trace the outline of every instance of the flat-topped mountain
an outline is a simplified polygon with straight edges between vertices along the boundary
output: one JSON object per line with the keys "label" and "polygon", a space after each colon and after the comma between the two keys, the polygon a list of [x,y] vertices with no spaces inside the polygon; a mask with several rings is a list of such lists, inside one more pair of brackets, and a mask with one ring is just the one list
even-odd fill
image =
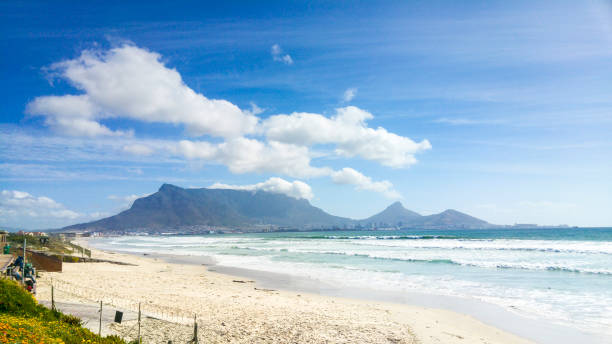
{"label": "flat-topped mountain", "polygon": [[270,226],[300,228],[326,228],[343,225],[353,220],[331,215],[318,208],[311,205],[307,200],[294,198],[281,194],[259,191],[248,191],[224,189],[185,189],[164,183],[157,193],[136,200],[131,208],[116,215],[93,222],[69,226],[64,229],[109,230],[123,231],[137,229],[175,229],[198,226],[225,227],[236,227],[241,228],[263,226]]}
{"label": "flat-topped mountain", "polygon": [[283,194],[261,191],[251,191],[224,189],[186,189],[164,183],[156,193],[136,200],[129,209],[110,217],[87,223],[72,225],[62,229],[72,231],[104,231],[123,232],[138,231],[161,232],[182,232],[186,230],[193,232],[222,228],[228,230],[238,229],[256,231],[289,229],[300,230],[318,229],[371,228],[393,227],[412,228],[482,228],[490,225],[486,222],[453,210],[448,210],[440,214],[424,216],[403,207],[401,203],[395,202],[380,213],[363,220],[357,220],[330,215],[319,208],[312,206],[308,200],[292,198]]}

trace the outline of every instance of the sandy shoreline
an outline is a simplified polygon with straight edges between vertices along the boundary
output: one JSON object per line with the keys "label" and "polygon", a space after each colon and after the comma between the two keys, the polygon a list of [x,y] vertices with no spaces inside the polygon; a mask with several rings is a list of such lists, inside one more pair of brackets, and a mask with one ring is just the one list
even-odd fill
{"label": "sandy shoreline", "polygon": [[[468,315],[445,310],[400,304],[324,296],[309,293],[272,290],[262,287],[250,280],[210,271],[201,265],[172,263],[156,258],[100,251],[93,249],[92,253],[95,257],[131,263],[133,266],[104,263],[65,263],[63,273],[45,273],[39,281],[38,299],[50,300],[50,281],[56,285],[56,301],[92,304],[95,299],[103,298],[107,302],[130,307],[140,302],[154,310],[166,310],[165,316],[187,317],[198,314],[199,336],[204,342],[221,343],[398,343],[530,343],[530,341],[483,323]],[[146,319],[142,331],[146,342],[161,342],[187,340],[194,329],[186,324],[179,325],[160,320]],[[119,325],[111,325],[111,331],[124,336],[135,336],[133,320]],[[174,314],[176,309],[182,310],[181,314]]]}

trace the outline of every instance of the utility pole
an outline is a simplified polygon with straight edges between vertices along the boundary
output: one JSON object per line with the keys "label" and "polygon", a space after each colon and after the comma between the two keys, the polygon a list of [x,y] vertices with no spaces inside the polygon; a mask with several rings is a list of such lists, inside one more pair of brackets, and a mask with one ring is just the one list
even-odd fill
{"label": "utility pole", "polygon": [[22,269],[22,284],[26,285],[25,284],[25,269],[26,251],[26,238],[24,234],[23,250]]}

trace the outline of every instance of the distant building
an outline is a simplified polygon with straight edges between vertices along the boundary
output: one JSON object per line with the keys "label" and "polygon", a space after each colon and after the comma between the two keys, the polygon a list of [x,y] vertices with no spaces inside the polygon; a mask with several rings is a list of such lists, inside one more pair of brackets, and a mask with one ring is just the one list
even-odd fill
{"label": "distant building", "polygon": [[514,228],[537,228],[538,226],[538,224],[517,224],[519,223],[513,225]]}
{"label": "distant building", "polygon": [[18,235],[31,236],[48,236],[48,234],[43,232],[28,232],[21,230],[15,233]]}
{"label": "distant building", "polygon": [[84,237],[89,237],[90,235],[90,233],[81,233],[69,232],[65,232],[63,233],[55,233],[54,235],[58,237],[62,240],[67,240],[79,238]]}

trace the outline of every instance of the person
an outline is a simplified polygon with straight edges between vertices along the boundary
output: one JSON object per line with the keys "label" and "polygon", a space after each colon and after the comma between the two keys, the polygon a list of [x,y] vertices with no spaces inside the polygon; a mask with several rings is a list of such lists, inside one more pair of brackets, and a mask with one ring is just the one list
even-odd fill
{"label": "person", "polygon": [[26,279],[25,281],[26,289],[30,292],[34,294],[36,294],[36,282],[32,279]]}
{"label": "person", "polygon": [[16,268],[11,268],[12,272],[11,276],[15,278],[17,281],[21,281],[22,279],[21,274],[20,274],[18,269]]}
{"label": "person", "polygon": [[26,263],[25,266],[24,276],[27,278],[31,278],[31,280],[35,283],[36,283],[35,276],[35,270],[32,265],[31,263]]}
{"label": "person", "polygon": [[21,270],[23,262],[23,258],[22,256],[18,256],[13,263],[12,266],[16,267]]}

